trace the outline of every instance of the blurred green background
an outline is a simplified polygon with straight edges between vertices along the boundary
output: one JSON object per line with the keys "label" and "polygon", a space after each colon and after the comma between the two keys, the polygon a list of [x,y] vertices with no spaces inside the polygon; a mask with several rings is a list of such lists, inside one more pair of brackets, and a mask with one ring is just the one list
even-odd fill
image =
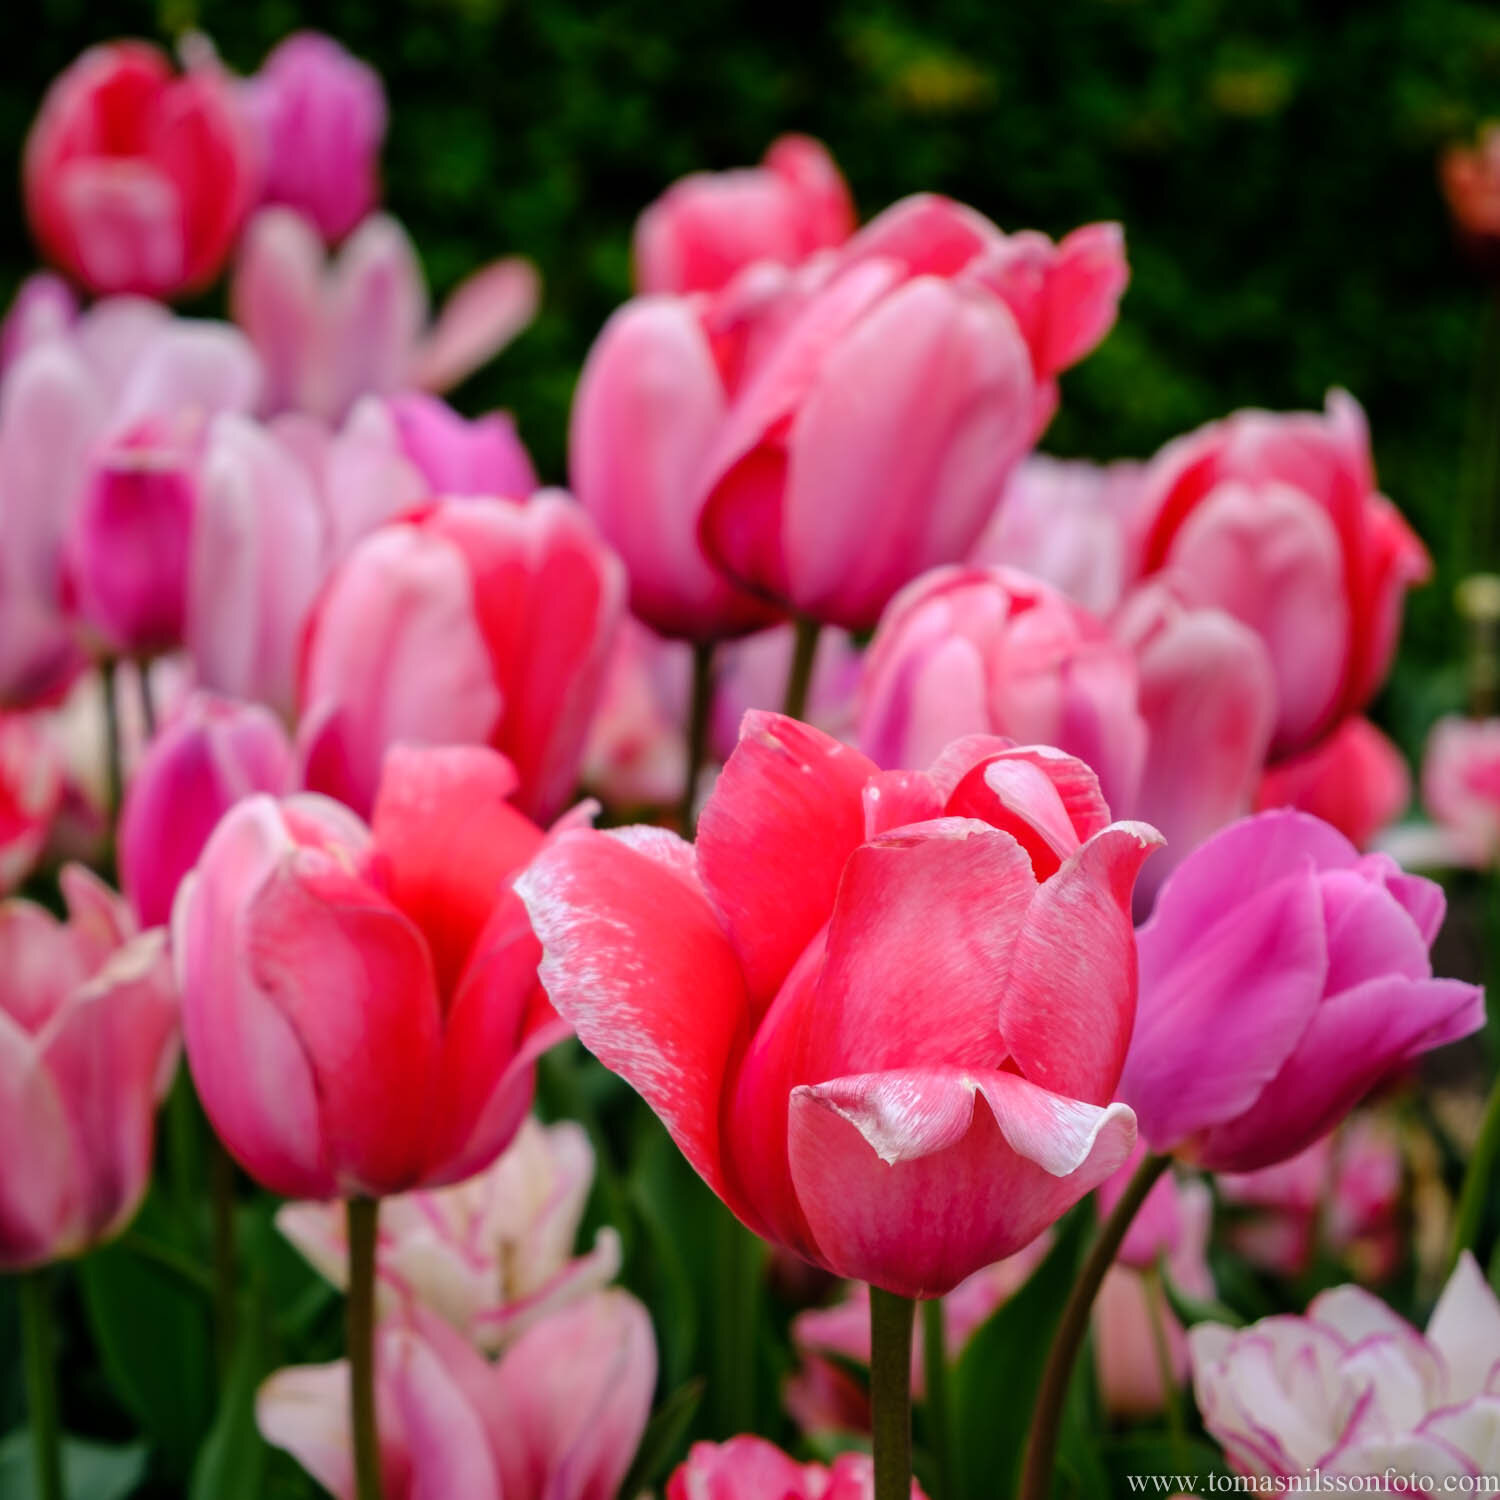
{"label": "blurred green background", "polygon": [[[1368,407],[1382,480],[1437,553],[1444,575],[1416,603],[1402,667],[1380,713],[1412,749],[1433,713],[1459,699],[1451,578],[1479,560],[1452,535],[1484,294],[1455,251],[1436,181],[1435,154],[1500,106],[1500,9],[1468,0],[1072,0],[1021,8],[964,0],[824,4],[538,0],[312,0],[128,0],[105,9],[82,0],[43,0],[0,17],[0,137],[14,160],[45,82],[86,44],[112,32],[171,38],[190,25],[209,31],[234,69],[250,72],[277,39],[300,24],[326,28],[382,70],[393,108],[386,158],[389,204],[409,226],[439,292],[490,255],[527,252],[546,274],[545,315],[503,359],[458,394],[460,405],[512,407],[547,479],[562,478],[567,406],[578,366],[603,318],[628,291],[628,240],[634,214],[672,179],[692,169],[751,163],[778,131],[797,127],[823,137],[846,170],[864,216],[913,189],[938,189],[973,203],[1007,228],[1034,226],[1055,233],[1103,216],[1125,222],[1134,274],[1117,332],[1070,380],[1046,448],[1100,458],[1147,454],[1173,434],[1241,405],[1316,406],[1332,383],[1349,387]],[[6,283],[25,272],[31,253],[16,198],[0,202],[0,258]]]}

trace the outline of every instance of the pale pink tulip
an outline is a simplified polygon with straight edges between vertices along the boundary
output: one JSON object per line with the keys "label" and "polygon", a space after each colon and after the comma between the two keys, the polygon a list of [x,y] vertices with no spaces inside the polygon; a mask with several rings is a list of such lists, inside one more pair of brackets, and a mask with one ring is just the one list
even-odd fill
{"label": "pale pink tulip", "polygon": [[1432,866],[1452,865],[1485,868],[1493,864],[1500,849],[1500,718],[1473,720],[1452,714],[1439,719],[1428,735],[1421,770],[1421,802],[1432,824],[1413,835],[1398,829],[1386,843],[1405,863]]}
{"label": "pale pink tulip", "polygon": [[66,333],[79,314],[78,299],[65,280],[51,272],[33,272],[19,287],[0,327],[0,377],[23,354],[38,344]]}
{"label": "pale pink tulip", "polygon": [[1366,718],[1350,718],[1311,751],[1279,761],[1265,771],[1255,798],[1257,808],[1295,807],[1328,821],[1361,849],[1366,848],[1404,812],[1411,799],[1411,775],[1399,748]]}

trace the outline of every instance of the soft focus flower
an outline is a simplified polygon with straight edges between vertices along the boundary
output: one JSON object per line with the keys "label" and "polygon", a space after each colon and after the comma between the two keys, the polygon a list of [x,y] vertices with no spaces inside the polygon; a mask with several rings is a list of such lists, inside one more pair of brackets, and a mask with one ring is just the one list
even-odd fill
{"label": "soft focus flower", "polygon": [[308,787],[337,797],[363,814],[372,805],[384,755],[392,744],[490,744],[510,758],[519,779],[516,805],[541,820],[554,816],[572,797],[590,718],[596,705],[625,591],[618,562],[599,540],[583,511],[558,492],[542,492],[530,501],[460,500],[430,506],[367,536],[330,578],[308,632],[303,659],[300,743]]}
{"label": "soft focus flower", "polygon": [[169,1085],[176,1063],[177,1007],[163,932],[138,934],[125,903],[81,866],[68,866],[60,878],[69,916],[62,922],[31,902],[15,900],[0,905],[0,1130],[7,1145],[0,1175],[0,1270],[13,1271],[79,1253],[120,1231],[133,1216],[148,1186],[155,1108]]}
{"label": "soft focus flower", "polygon": [[1468,1252],[1461,1257],[1422,1335],[1368,1292],[1349,1284],[1318,1295],[1302,1317],[1276,1316],[1237,1330],[1210,1323],[1197,1324],[1188,1334],[1198,1404],[1206,1426],[1236,1469],[1245,1474],[1290,1477],[1317,1468],[1327,1481],[1342,1476],[1414,1475],[1454,1490],[1462,1479],[1494,1474],[1500,1455],[1500,1306]]}
{"label": "soft focus flower", "polygon": [[43,713],[0,712],[0,897],[16,889],[31,871],[46,843],[63,795],[63,760],[55,737]]}
{"label": "soft focus flower", "polygon": [[1421,768],[1421,803],[1433,826],[1387,840],[1389,847],[1407,864],[1489,867],[1500,850],[1500,718],[1473,720],[1452,714],[1437,720],[1429,734]]}
{"label": "soft focus flower", "polygon": [[1165,570],[1178,597],[1186,604],[1223,608],[1262,635],[1275,671],[1278,701],[1273,751],[1280,756],[1304,749],[1368,703],[1385,676],[1395,649],[1405,591],[1430,573],[1428,554],[1395,507],[1376,490],[1367,425],[1359,405],[1343,391],[1333,391],[1323,414],[1242,411],[1169,443],[1147,467],[1138,501],[1142,565],[1148,574]]}
{"label": "soft focus flower", "polygon": [[23,180],[30,224],[45,255],[96,294],[133,292],[161,298],[201,288],[218,275],[258,188],[255,144],[232,83],[216,66],[195,67],[179,77],[161,50],[143,42],[123,41],[90,47],[51,84],[25,144]]}
{"label": "soft focus flower", "polygon": [[66,281],[55,273],[42,271],[30,274],[18,289],[0,327],[0,376],[23,354],[40,343],[66,333],[79,315],[78,299]]}
{"label": "soft focus flower", "polygon": [[[621,1290],[596,1293],[531,1327],[493,1365],[439,1319],[387,1322],[376,1334],[376,1399],[384,1500],[605,1500],[616,1495],[645,1429],[656,1377],[656,1349],[650,1319],[643,1305]],[[256,1404],[257,1422],[266,1441],[291,1453],[336,1500],[355,1500],[346,1364],[281,1369],[262,1385]]]}
{"label": "soft focus flower", "polygon": [[1375,836],[1402,815],[1411,799],[1411,777],[1404,758],[1395,744],[1365,717],[1349,718],[1315,748],[1267,768],[1256,796],[1257,808],[1297,807],[1333,825],[1359,848],[1368,848]]}
{"label": "soft focus flower", "polygon": [[495,261],[467,278],[449,297],[432,326],[428,326],[428,292],[415,252],[405,230],[385,213],[366,217],[330,262],[316,227],[292,209],[274,207],[259,210],[245,231],[231,285],[232,314],[259,351],[268,373],[264,401],[267,411],[298,410],[336,421],[362,393],[388,394],[412,388],[444,391],[484,364],[531,322],[539,300],[539,278],[531,263],[518,257]]}
{"label": "soft focus flower", "polygon": [[247,1171],[272,1190],[290,1197],[378,1196],[465,1179],[488,1165],[510,1140],[529,1108],[535,1058],[566,1033],[536,984],[537,946],[509,882],[544,842],[544,834],[507,803],[515,778],[503,758],[483,748],[416,749],[397,746],[387,755],[371,827],[324,797],[253,797],[236,805],[219,823],[173,908],[173,949],[183,996],[186,1047],[196,1086],[214,1128]]}
{"label": "soft focus flower", "polygon": [[1008,569],[955,567],[934,570],[909,585],[888,606],[866,657],[860,691],[859,742],[882,768],[927,765],[947,743],[966,734],[997,734],[1018,742],[1052,744],[1089,764],[1098,775],[1105,800],[1114,806],[1132,806],[1145,757],[1146,731],[1138,710],[1134,659],[1095,618],[1044,583]]}
{"label": "soft focus flower", "polygon": [[1141,825],[1112,823],[1091,771],[1058,751],[975,738],[950,747],[930,772],[883,773],[855,750],[781,715],[753,713],[702,812],[696,848],[658,827],[561,834],[517,885],[544,948],[543,980],[554,1003],[591,1050],[643,1094],[703,1179],[751,1229],[831,1271],[906,1295],[942,1295],[976,1270],[1020,1249],[1119,1163],[1134,1141],[1129,1110],[1110,1104],[1131,1028],[1135,974],[1129,887],[1158,835]]}
{"label": "soft focus flower", "polygon": [[241,800],[257,792],[281,796],[294,790],[295,768],[291,747],[281,724],[263,707],[195,692],[148,745],[129,782],[120,819],[118,852],[122,886],[143,926],[167,924],[179,883],[195,864],[220,817]]}
{"label": "soft focus flower", "polygon": [[506,413],[492,412],[472,420],[463,418],[440,399],[417,391],[391,397],[387,405],[397,428],[402,450],[424,477],[434,494],[526,498],[539,487],[530,457],[517,434],[513,420]]}
{"label": "soft focus flower", "polygon": [[246,89],[250,114],[260,134],[265,171],[262,200],[291,206],[312,220],[329,243],[342,239],[375,206],[379,195],[378,160],[387,122],[385,94],[379,75],[329,36],[305,31],[287,37],[272,50]]}
{"label": "soft focus flower", "polygon": [[[388,1311],[426,1307],[483,1350],[493,1353],[560,1308],[606,1285],[620,1269],[620,1241],[614,1229],[600,1228],[593,1251],[575,1259],[573,1250],[594,1175],[594,1156],[583,1128],[570,1121],[544,1127],[528,1116],[509,1145],[486,1171],[454,1186],[386,1198],[380,1209],[377,1246],[378,1291]],[[341,1289],[347,1285],[346,1217],[340,1204],[293,1203],[279,1209],[276,1225],[322,1274]]]}
{"label": "soft focus flower", "polygon": [[[745,713],[753,709],[776,710],[783,704],[795,649],[795,626],[783,624],[752,633],[720,648],[715,660],[717,668],[710,743],[721,760],[733,752]],[[864,655],[846,631],[826,627],[819,635],[803,718],[835,738],[854,742],[856,726],[856,704]]]}
{"label": "soft focus flower", "polygon": [[825,146],[806,136],[784,135],[771,144],[760,167],[720,172],[696,172],[679,180],[641,214],[633,234],[636,287],[643,293],[713,292],[722,288],[745,266],[762,259],[794,267],[816,251],[842,244],[855,229],[855,214],[848,187]]}
{"label": "soft focus flower", "polygon": [[1475,143],[1467,146],[1453,145],[1443,151],[1439,162],[1441,184],[1451,218],[1465,247],[1483,269],[1493,270],[1500,250],[1500,126],[1490,122],[1481,130]]}
{"label": "soft focus flower", "polygon": [[[774,1496],[776,1500],[874,1500],[874,1463],[868,1454],[849,1452],[839,1454],[830,1465],[798,1463],[769,1441],[746,1433],[722,1443],[695,1442],[687,1458],[668,1481],[665,1500],[768,1500]],[[911,1500],[926,1500],[918,1482],[912,1480]]]}
{"label": "soft focus flower", "polygon": [[1294,1156],[1333,1126],[1370,1088],[1402,1063],[1480,1028],[1484,1019],[1484,991],[1459,981],[1433,978],[1428,951],[1444,917],[1444,893],[1435,883],[1406,874],[1385,854],[1362,855],[1336,830],[1305,813],[1266,812],[1234,823],[1187,857],[1162,888],[1150,919],[1138,932],[1141,999],[1119,1094],[1136,1109],[1142,1136],[1154,1152],[1174,1151],[1214,1171],[1249,1171]]}

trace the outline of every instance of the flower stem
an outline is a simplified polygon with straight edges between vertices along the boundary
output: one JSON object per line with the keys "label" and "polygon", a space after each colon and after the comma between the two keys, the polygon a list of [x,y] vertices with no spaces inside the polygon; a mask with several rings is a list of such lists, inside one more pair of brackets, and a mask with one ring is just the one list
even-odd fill
{"label": "flower stem", "polygon": [[679,804],[679,824],[684,838],[691,839],[695,831],[695,805],[699,775],[705,760],[714,693],[714,664],[715,642],[699,641],[693,643],[691,700],[684,784]]}
{"label": "flower stem", "polygon": [[870,1286],[871,1339],[871,1402],[875,1477],[874,1500],[909,1500],[912,1480],[911,1415],[911,1359],[915,1305],[913,1300]]}
{"label": "flower stem", "polygon": [[813,619],[798,616],[795,626],[795,645],[792,663],[786,685],[782,711],[786,716],[796,719],[805,719],[809,692],[820,631],[820,624]]}
{"label": "flower stem", "polygon": [[1101,1226],[1069,1294],[1050,1349],[1034,1411],[1019,1491],[1020,1500],[1046,1500],[1050,1490],[1061,1419],[1073,1369],[1089,1325],[1090,1313],[1099,1288],[1116,1255],[1137,1212],[1171,1160],[1165,1156],[1146,1155],[1113,1210]]}
{"label": "flower stem", "polygon": [[101,664],[105,725],[105,747],[107,774],[107,799],[106,816],[109,828],[113,832],[122,807],[124,779],[118,680],[118,663],[112,657]]}
{"label": "flower stem", "polygon": [[714,1230],[714,1263],[716,1306],[713,1352],[715,1426],[725,1437],[755,1429],[757,1412],[756,1363],[764,1256],[761,1242],[723,1206],[718,1204]]}
{"label": "flower stem", "polygon": [[944,1307],[940,1298],[923,1301],[921,1308],[923,1332],[923,1368],[925,1389],[926,1443],[933,1457],[934,1482],[931,1500],[948,1500],[952,1493],[952,1441],[948,1362]]}
{"label": "flower stem", "polygon": [[137,679],[145,740],[146,744],[155,738],[158,726],[158,720],[154,694],[150,678],[150,658],[141,657],[137,663]]}
{"label": "flower stem", "polygon": [[238,1332],[237,1263],[234,1162],[219,1139],[210,1130],[208,1171],[210,1192],[216,1351],[221,1382],[229,1379]]}
{"label": "flower stem", "polygon": [[19,1289],[27,1405],[33,1445],[37,1500],[64,1500],[51,1307],[45,1269],[26,1272],[19,1279]]}
{"label": "flower stem", "polygon": [[1497,1161],[1500,1156],[1500,1077],[1496,1078],[1488,1097],[1479,1134],[1465,1173],[1455,1214],[1447,1267],[1449,1274],[1465,1249],[1473,1249],[1482,1226],[1487,1197],[1493,1182]]}
{"label": "flower stem", "polygon": [[346,1205],[349,1266],[349,1280],[346,1313],[346,1334],[350,1376],[350,1404],[357,1500],[381,1500],[382,1492],[375,1400],[374,1336],[375,1258],[379,1203],[375,1198],[351,1198]]}

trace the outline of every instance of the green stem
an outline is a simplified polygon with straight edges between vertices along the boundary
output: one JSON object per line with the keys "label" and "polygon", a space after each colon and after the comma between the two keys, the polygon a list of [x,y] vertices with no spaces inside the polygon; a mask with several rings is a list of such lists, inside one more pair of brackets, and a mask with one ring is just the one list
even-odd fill
{"label": "green stem", "polygon": [[150,659],[142,657],[136,662],[136,671],[143,726],[147,743],[155,737],[158,725],[154,695],[150,679]]}
{"label": "green stem", "polygon": [[19,1288],[27,1404],[33,1444],[37,1500],[64,1500],[52,1317],[46,1272],[40,1269],[25,1273],[19,1278]]}
{"label": "green stem", "polygon": [[103,683],[103,701],[105,720],[105,743],[107,774],[107,821],[112,832],[120,813],[123,797],[124,774],[118,691],[118,663],[111,657],[101,664]]}
{"label": "green stem", "polygon": [[346,1203],[349,1277],[346,1317],[347,1348],[350,1377],[350,1410],[357,1500],[381,1500],[382,1494],[375,1398],[375,1267],[379,1203],[375,1198],[352,1198]]}
{"label": "green stem", "polygon": [[237,1260],[234,1163],[221,1142],[210,1132],[208,1176],[210,1189],[216,1352],[221,1381],[227,1381],[232,1365],[238,1331]]}
{"label": "green stem", "polygon": [[716,1429],[725,1437],[756,1429],[755,1381],[763,1252],[760,1242],[724,1207],[718,1204],[715,1225],[716,1308],[713,1381]]}
{"label": "green stem", "polygon": [[1153,1265],[1142,1273],[1151,1337],[1162,1383],[1164,1411],[1167,1419],[1169,1435],[1174,1451],[1180,1452],[1185,1438],[1184,1413],[1166,1323],[1166,1302],[1162,1271]]}
{"label": "green stem", "polygon": [[923,1331],[923,1363],[927,1446],[933,1456],[934,1478],[931,1500],[948,1500],[953,1493],[951,1410],[944,1306],[940,1298],[923,1301],[921,1308]]}
{"label": "green stem", "polygon": [[1487,1197],[1493,1182],[1497,1161],[1500,1157],[1500,1077],[1496,1078],[1488,1097],[1479,1134],[1465,1173],[1456,1210],[1447,1267],[1450,1273],[1464,1249],[1473,1249],[1481,1229]]}
{"label": "green stem", "polygon": [[1092,1306],[1105,1275],[1113,1263],[1132,1221],[1156,1182],[1169,1166],[1169,1157],[1146,1155],[1107,1219],[1103,1222],[1070,1292],[1053,1339],[1038,1394],[1023,1469],[1019,1500],[1046,1500],[1050,1490],[1061,1419],[1074,1365],[1086,1334]]}
{"label": "green stem", "polygon": [[913,1300],[870,1286],[871,1339],[871,1407],[875,1480],[873,1500],[910,1500],[912,1477],[911,1415],[911,1361],[915,1304]]}
{"label": "green stem", "polygon": [[714,691],[714,662],[715,644],[711,641],[700,641],[693,644],[692,688],[684,785],[679,803],[679,825],[684,837],[690,839],[694,836],[697,785],[706,754]]}
{"label": "green stem", "polygon": [[796,719],[805,719],[809,692],[820,631],[819,622],[806,617],[798,617],[795,626],[795,642],[793,659],[786,685],[782,712],[787,716]]}

